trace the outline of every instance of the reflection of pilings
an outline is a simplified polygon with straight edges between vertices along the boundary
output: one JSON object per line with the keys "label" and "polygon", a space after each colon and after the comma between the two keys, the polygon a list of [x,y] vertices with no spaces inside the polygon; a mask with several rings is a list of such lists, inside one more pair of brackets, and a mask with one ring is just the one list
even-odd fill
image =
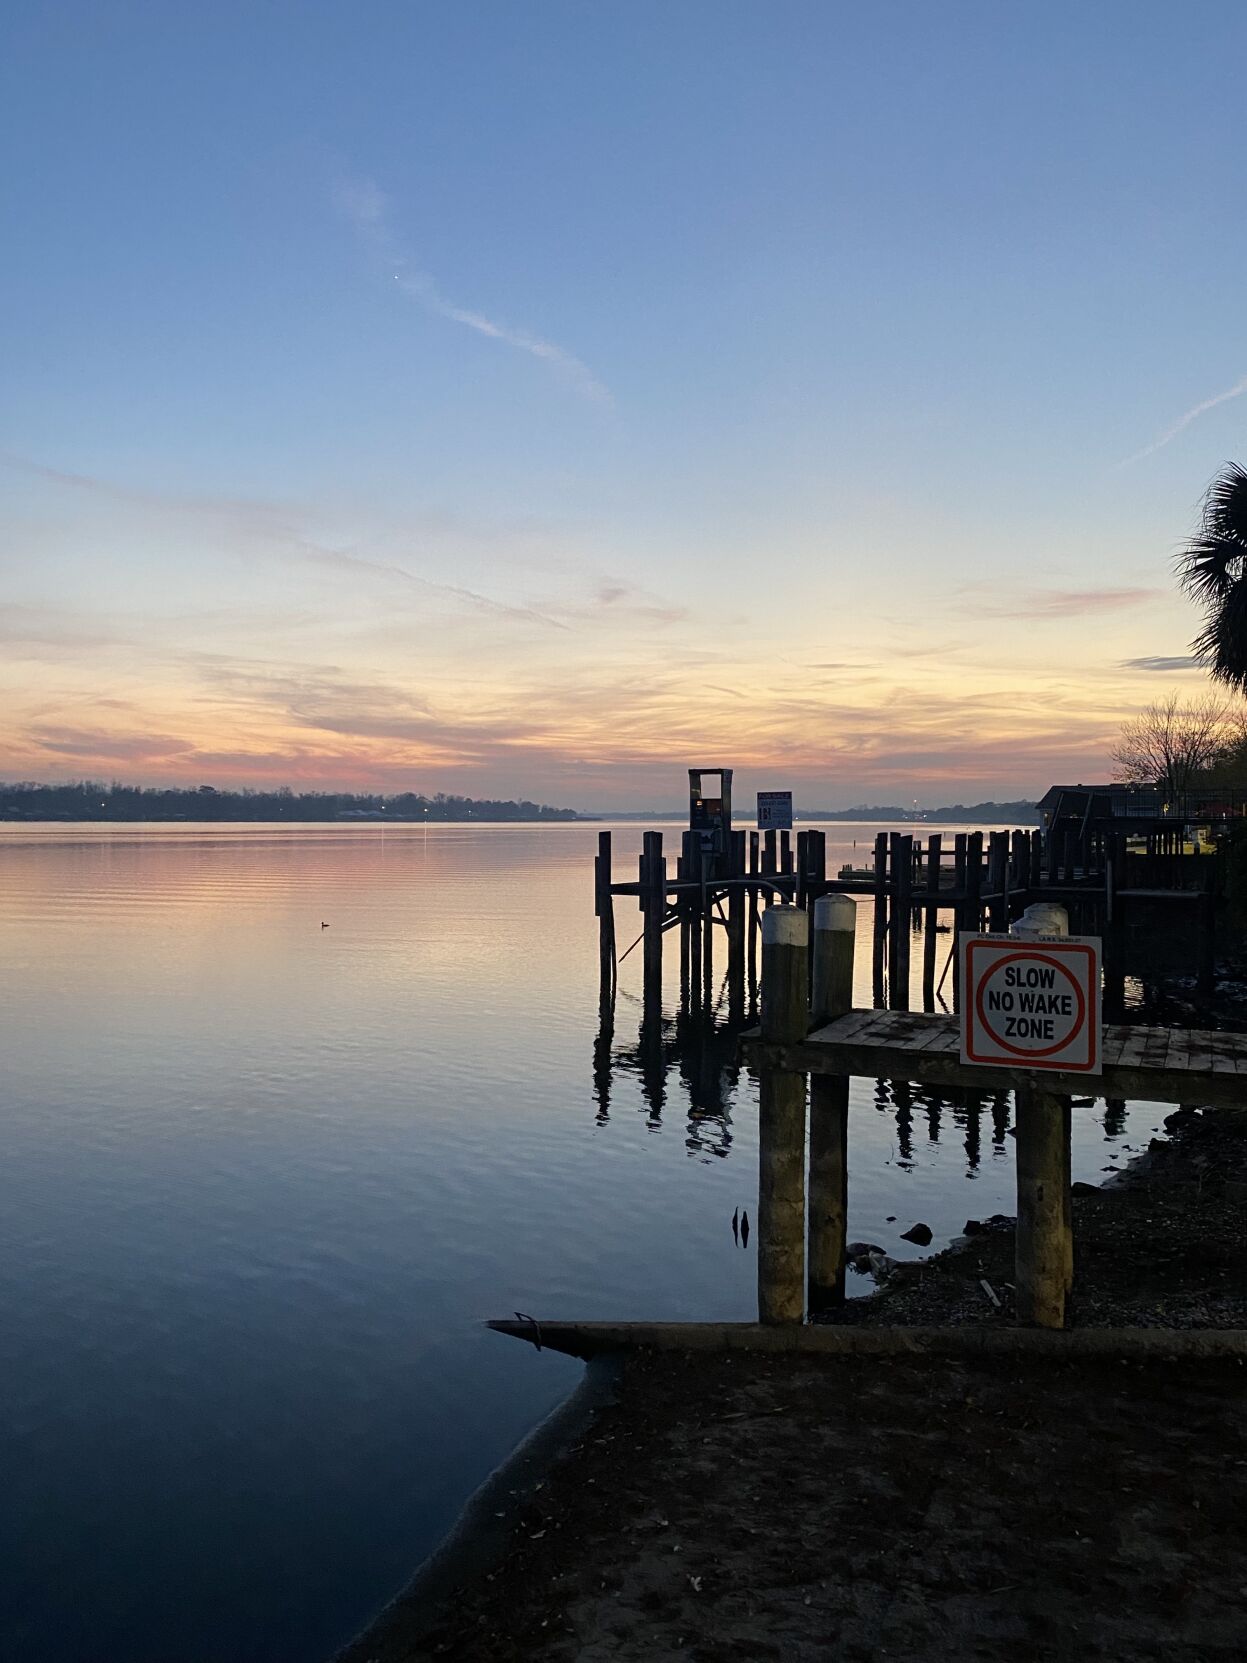
{"label": "reflection of pilings", "polygon": [[937,1093],[925,1093],[923,1100],[924,1110],[928,1124],[928,1142],[938,1144],[941,1130],[941,1120],[942,1100]]}
{"label": "reflection of pilings", "polygon": [[[805,1270],[805,1074],[767,1067],[761,1072],[759,1111],[759,1190],[758,1295],[759,1321],[767,1323],[800,1323],[804,1314]],[[792,906],[768,906],[763,921],[762,1038],[772,1044],[798,1043],[806,1034],[808,1001],[808,914]]]}
{"label": "reflection of pilings", "polygon": [[978,1169],[981,1158],[981,1124],[983,1108],[982,1095],[977,1092],[965,1092],[958,1094],[964,1104],[965,1148],[968,1170],[972,1173]]}
{"label": "reflection of pilings", "polygon": [[994,1147],[1001,1150],[1005,1148],[1009,1129],[1010,1109],[1009,1099],[1007,1093],[998,1093],[992,1099],[992,1141]]}
{"label": "reflection of pilings", "polygon": [[913,1153],[912,1126],[913,1091],[909,1081],[891,1081],[892,1098],[895,1108],[895,1117],[898,1145],[898,1159],[901,1165],[912,1165]]}
{"label": "reflection of pilings", "polygon": [[593,1068],[594,1094],[598,1107],[597,1119],[599,1124],[605,1124],[609,1118],[610,1098],[612,1079],[612,1051],[614,1035],[615,1001],[613,995],[607,990],[599,1001],[599,1024],[593,1050]]}
{"label": "reflection of pilings", "polygon": [[[810,1079],[810,1105],[808,1205],[808,1256],[809,1300],[811,1311],[842,1303],[845,1295],[845,1248],[847,1236],[848,1077],[819,1074]],[[856,905],[849,895],[827,895],[815,900],[812,965],[811,1022],[816,1025],[851,1011],[856,917]]]}
{"label": "reflection of pilings", "polygon": [[650,1124],[655,1125],[660,1121],[666,1100],[667,1064],[663,1025],[659,1009],[647,1001],[638,1041],[638,1052],[642,1093],[650,1110]]}
{"label": "reflection of pilings", "polygon": [[1105,1110],[1103,1120],[1103,1128],[1107,1138],[1116,1138],[1121,1136],[1125,1129],[1127,1100],[1121,1099],[1105,1099]]}

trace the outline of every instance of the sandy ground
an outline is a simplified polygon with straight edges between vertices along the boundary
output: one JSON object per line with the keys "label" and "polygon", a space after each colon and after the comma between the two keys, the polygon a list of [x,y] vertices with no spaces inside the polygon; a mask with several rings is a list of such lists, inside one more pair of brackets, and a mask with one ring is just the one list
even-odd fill
{"label": "sandy ground", "polygon": [[[1247,1368],[1241,1363],[864,1359],[636,1354],[625,1363],[612,1402],[598,1409],[576,1445],[500,1504],[499,1553],[450,1588],[398,1602],[342,1663],[530,1659],[633,1663],[672,1656],[702,1663],[821,1659],[907,1663],[1096,1658],[1198,1663],[1247,1656]],[[1075,1197],[1077,1326],[1247,1327],[1247,1110],[1182,1115],[1121,1186]],[[852,1302],[841,1319],[856,1323],[1008,1323],[1011,1311],[1012,1224],[1007,1219],[899,1279],[876,1300]],[[984,1278],[999,1292],[998,1310],[981,1290]]]}
{"label": "sandy ground", "polygon": [[[650,1356],[628,1362],[619,1396],[521,1509],[502,1562],[431,1612],[396,1610],[385,1631],[352,1653],[352,1663],[424,1658],[634,1660],[679,1656],[701,1663],[760,1658],[938,1661],[971,1658],[1164,1658],[1185,1663],[1242,1656],[1247,1645],[1247,1452],[1241,1432],[1247,1371],[1241,1364],[974,1363]],[[421,1638],[412,1621],[434,1619]]]}

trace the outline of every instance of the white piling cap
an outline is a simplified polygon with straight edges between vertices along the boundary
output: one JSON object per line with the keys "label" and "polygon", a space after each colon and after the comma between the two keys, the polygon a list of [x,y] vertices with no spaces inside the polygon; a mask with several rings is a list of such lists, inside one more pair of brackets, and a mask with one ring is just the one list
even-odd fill
{"label": "white piling cap", "polygon": [[856,904],[852,896],[841,894],[827,894],[816,899],[814,911],[814,931],[854,931],[856,923]]}
{"label": "white piling cap", "polygon": [[1069,936],[1068,910],[1056,902],[1038,902],[1028,905],[1021,917],[1013,922],[1009,932],[1012,937],[1035,938],[1045,936]]}
{"label": "white piling cap", "polygon": [[790,905],[776,905],[767,908],[762,917],[762,939],[764,945],[803,947],[807,946],[809,937],[809,920],[806,910]]}

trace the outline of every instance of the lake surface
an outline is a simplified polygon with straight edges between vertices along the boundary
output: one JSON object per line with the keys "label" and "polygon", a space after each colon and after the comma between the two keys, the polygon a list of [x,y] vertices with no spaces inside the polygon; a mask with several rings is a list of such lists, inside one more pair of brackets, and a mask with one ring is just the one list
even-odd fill
{"label": "lake surface", "polygon": [[[640,952],[622,964],[613,1030],[600,1031],[591,866],[599,826],[179,826],[0,826],[0,981],[4,1070],[0,1133],[0,1659],[22,1663],[320,1663],[374,1615],[445,1532],[471,1491],[578,1381],[580,1365],[483,1332],[482,1319],[521,1310],[555,1318],[754,1318],[755,1253],[734,1242],[731,1216],[756,1204],[756,1087],[734,1067],[732,1036],[676,1022],[678,955],[670,938],[662,1066],[641,1051]],[[1013,1211],[1008,1100],[967,1107],[857,1079],[851,1124],[850,1233],[912,1256],[898,1234],[920,1218],[937,1232],[933,1252],[970,1217]],[[1074,1176],[1095,1180],[1144,1142],[1164,1111],[1099,1106],[1075,1112]],[[879,826],[828,825],[828,871],[866,850]],[[858,1003],[870,1003],[869,901],[859,902]],[[615,828],[616,876],[632,868],[642,828]],[[620,950],[641,930],[634,903],[617,903]]]}

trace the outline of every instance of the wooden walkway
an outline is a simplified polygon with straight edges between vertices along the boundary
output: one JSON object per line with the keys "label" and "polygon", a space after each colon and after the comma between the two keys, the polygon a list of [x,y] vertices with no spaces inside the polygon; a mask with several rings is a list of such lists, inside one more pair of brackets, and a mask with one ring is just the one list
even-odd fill
{"label": "wooden walkway", "polygon": [[1224,1106],[1247,1106],[1247,1034],[1118,1025],[1103,1027],[1103,1073],[1093,1075],[962,1064],[958,1018],[885,1010],[855,1010],[811,1032],[803,1041],[784,1045],[764,1044],[756,1027],[744,1036],[745,1059],[762,1068],[777,1068],[803,1073],[913,1080],[931,1085],[992,1090],[1032,1086],[1045,1092]]}

